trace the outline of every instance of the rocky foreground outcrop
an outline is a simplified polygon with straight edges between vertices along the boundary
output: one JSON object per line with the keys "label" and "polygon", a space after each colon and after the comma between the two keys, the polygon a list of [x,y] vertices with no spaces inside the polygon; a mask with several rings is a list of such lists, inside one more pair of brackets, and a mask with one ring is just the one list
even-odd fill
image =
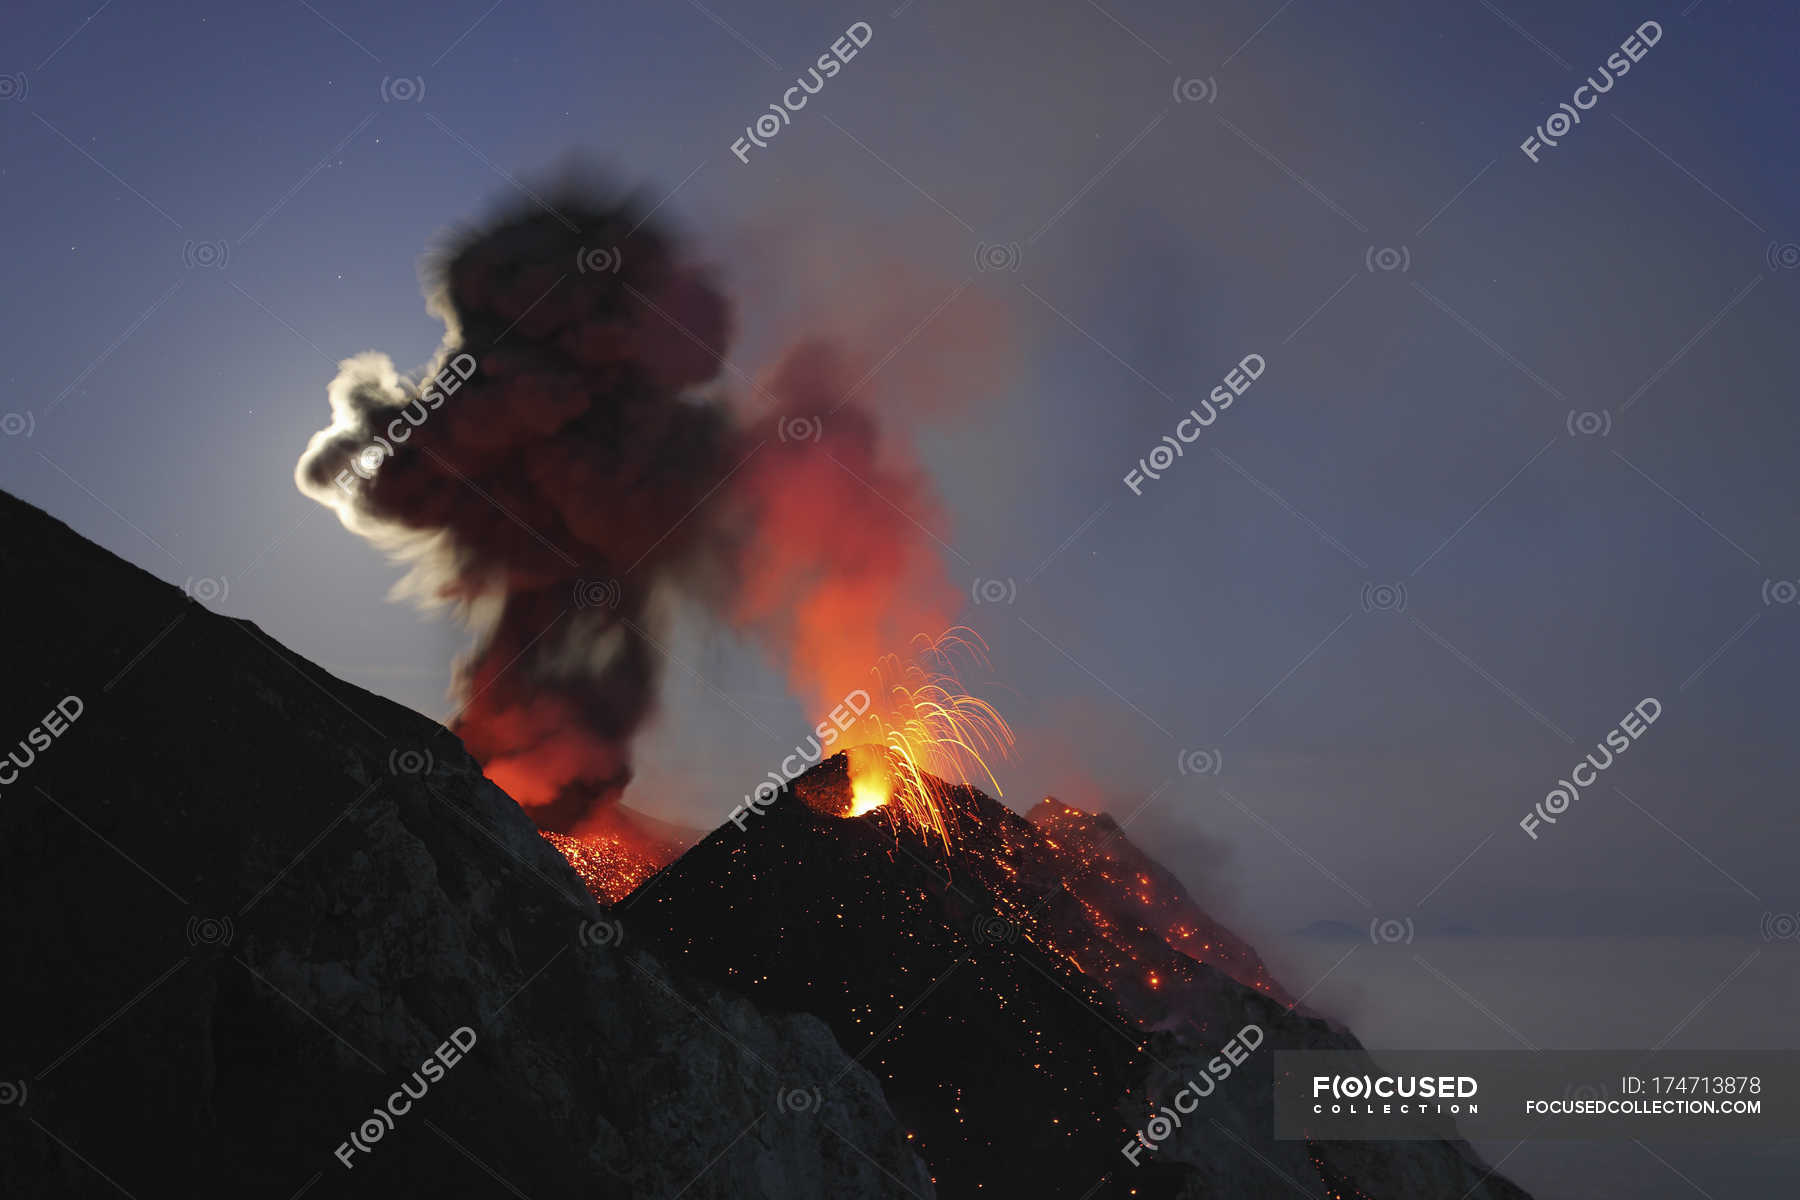
{"label": "rocky foreground outcrop", "polygon": [[[1025,819],[971,788],[951,789],[958,836],[952,853],[875,813],[851,819],[844,758],[827,759],[758,813],[719,828],[612,908],[596,903],[568,864],[443,728],[301,661],[250,623],[224,619],[0,492],[0,562],[9,618],[0,649],[0,912],[8,970],[0,1038],[0,1197],[510,1196],[607,1198],[972,1196],[1528,1200],[1459,1141],[1323,1143],[1273,1140],[1270,1058],[1276,1049],[1358,1047],[1349,1032],[1291,1003],[1248,945],[1218,925],[1112,821],[1047,801]],[[1128,1157],[1121,1150],[1241,1029],[1261,1031],[1251,1058],[1182,1122]]]}
{"label": "rocky foreground outcrop", "polygon": [[[530,1197],[931,1196],[933,1187],[875,1083],[816,1017],[760,1009],[733,991],[670,972],[584,891],[570,867],[440,726],[305,663],[252,624],[218,616],[14,498],[0,493],[0,572],[6,591],[0,757],[0,889],[6,977],[0,1037],[0,1196],[526,1196]],[[806,1081],[836,1080],[816,1101]]]}

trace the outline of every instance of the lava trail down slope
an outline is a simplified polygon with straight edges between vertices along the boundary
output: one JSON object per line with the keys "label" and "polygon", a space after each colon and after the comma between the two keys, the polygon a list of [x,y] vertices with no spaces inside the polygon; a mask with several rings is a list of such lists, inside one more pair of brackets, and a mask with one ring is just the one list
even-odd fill
{"label": "lava trail down slope", "polygon": [[[815,1014],[829,1025],[846,1054],[875,1075],[944,1196],[1363,1196],[1375,1200],[1516,1200],[1525,1196],[1457,1141],[1331,1144],[1272,1140],[1272,1052],[1276,1049],[1361,1049],[1349,1032],[1289,1004],[1249,948],[1205,917],[1167,873],[1129,843],[1111,822],[1050,801],[1026,820],[973,788],[945,786],[955,834],[951,851],[891,820],[884,809],[847,819],[849,776],[841,754],[801,776],[758,816],[723,826],[620,902],[615,911],[627,932],[688,973],[744,993],[762,1007]],[[1168,1139],[1128,1163],[1121,1148],[1236,1032],[1254,1023],[1266,1040]],[[829,1103],[837,1077],[790,1080],[796,1103]],[[1217,965],[1192,958],[1182,945],[1217,955]]]}

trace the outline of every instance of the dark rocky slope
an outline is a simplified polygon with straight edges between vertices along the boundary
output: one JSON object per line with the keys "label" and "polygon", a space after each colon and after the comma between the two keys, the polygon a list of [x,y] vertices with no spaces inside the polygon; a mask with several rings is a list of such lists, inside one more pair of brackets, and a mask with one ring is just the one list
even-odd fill
{"label": "dark rocky slope", "polygon": [[[759,816],[723,826],[619,904],[626,927],[673,966],[747,993],[761,1005],[822,1016],[847,1052],[873,1071],[946,1196],[1211,1197],[1305,1196],[1339,1200],[1525,1200],[1525,1193],[1487,1169],[1462,1142],[1315,1143],[1273,1140],[1272,1055],[1276,1049],[1361,1049],[1347,1031],[1283,1002],[1252,951],[1199,913],[1178,883],[1126,842],[1115,824],[1056,806],[1024,819],[971,787],[948,790],[957,837],[952,854],[889,821],[881,810],[850,819],[829,815],[850,808],[846,760],[838,755],[800,777]],[[1121,1148],[1240,1030],[1253,1023],[1265,1031],[1265,1042],[1165,1140],[1128,1163]],[[1175,949],[1197,924],[1221,968]],[[1092,878],[1123,869],[1133,874],[1103,889]],[[828,1104],[840,1080],[814,1081]]]}
{"label": "dark rocky slope", "polygon": [[[0,909],[9,980],[0,1038],[0,1196],[276,1196],[772,1197],[933,1195],[980,1195],[1525,1200],[1457,1142],[1318,1144],[1272,1141],[1268,1064],[1274,1048],[1354,1048],[1349,1034],[1288,1004],[1250,948],[1221,928],[1107,820],[1047,803],[1025,820],[972,789],[955,790],[960,838],[951,857],[873,816],[827,817],[786,793],[763,815],[720,828],[612,910],[595,904],[566,863],[441,727],[300,661],[252,625],[220,617],[0,493],[0,563],[8,598],[0,748],[37,756],[0,788]],[[1252,1022],[1268,1033],[1249,1065],[1134,1168],[1119,1149],[1238,1029]],[[334,1157],[444,1040],[466,1027],[475,1045],[363,1152]],[[843,759],[831,759],[795,783],[798,791],[842,792]],[[67,695],[82,706],[72,725],[43,719]]]}
{"label": "dark rocky slope", "polygon": [[[928,1195],[931,1187],[871,1076],[849,1061],[817,1017],[766,1013],[722,986],[672,975],[584,891],[566,863],[439,725],[324,674],[249,624],[214,615],[18,500],[0,493],[0,574],[6,593],[0,748],[34,760],[0,788],[0,917],[7,967],[0,1049],[0,1196],[400,1196],[659,1197]],[[346,1168],[333,1154],[454,1030],[469,1028],[476,1045]],[[30,732],[69,695],[82,705],[72,725]],[[803,1090],[822,1077],[837,1081],[816,1106]]]}

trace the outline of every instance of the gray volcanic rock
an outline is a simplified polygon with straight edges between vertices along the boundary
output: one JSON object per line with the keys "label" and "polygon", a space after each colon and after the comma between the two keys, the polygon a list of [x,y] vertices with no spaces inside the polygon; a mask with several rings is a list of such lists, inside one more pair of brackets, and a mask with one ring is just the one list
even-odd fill
{"label": "gray volcanic rock", "polygon": [[0,559],[8,591],[0,745],[28,763],[0,782],[0,872],[7,979],[0,1046],[0,1193],[9,1196],[400,1196],[659,1197],[932,1195],[931,1183],[870,1074],[850,1061],[818,1018],[764,1012],[734,992],[671,973],[639,944],[629,922],[595,904],[565,862],[442,727],[305,663],[251,624],[219,617],[20,501],[0,493]]}

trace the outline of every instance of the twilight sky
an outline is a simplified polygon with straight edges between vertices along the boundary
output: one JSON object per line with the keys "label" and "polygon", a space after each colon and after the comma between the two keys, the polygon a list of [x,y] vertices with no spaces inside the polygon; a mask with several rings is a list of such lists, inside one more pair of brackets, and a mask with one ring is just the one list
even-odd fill
{"label": "twilight sky", "polygon": [[[1286,968],[1287,982],[1374,1032],[1403,1011],[1456,1011],[1455,1045],[1510,1011],[1540,1045],[1617,1042],[1595,1012],[1623,976],[1658,1002],[1628,1042],[1652,1043],[1728,979],[1675,1045],[1789,1044],[1797,943],[1765,938],[1770,915],[1798,911],[1792,676],[1800,651],[1795,483],[1800,237],[1793,9],[1764,0],[1703,0],[1658,11],[1604,0],[1421,3],[903,2],[897,9],[748,1],[622,6],[516,3],[71,6],[20,0],[0,36],[0,309],[7,332],[0,482],[102,544],[360,684],[441,718],[459,630],[383,599],[398,572],[295,489],[291,477],[340,358],[378,348],[406,369],[427,359],[441,333],[418,294],[420,252],[576,152],[605,162],[701,244],[741,309],[736,361],[752,372],[788,339],[833,319],[896,329],[891,368],[902,381],[948,329],[1006,327],[948,415],[883,414],[918,439],[944,501],[943,555],[994,658],[984,691],[1020,730],[1020,760],[1001,775],[1017,808],[1046,792],[1112,812]],[[692,824],[715,826],[812,721],[749,650],[672,613],[665,705],[629,802]],[[1371,944],[1368,928],[1409,921],[1421,945],[1450,925],[1500,939],[1604,938],[1605,973],[1538,958],[1457,995],[1401,945]],[[1528,837],[1519,820],[1646,696],[1663,712],[1555,823]],[[731,143],[857,20],[870,44],[744,163]],[[1136,495],[1124,477],[1248,354],[1267,362],[1257,382]],[[1648,19],[1662,37],[1553,147],[1519,148]],[[1289,935],[1325,919],[1361,930],[1339,950]],[[1707,939],[1711,956],[1669,951],[1676,937]],[[1531,1009],[1553,977],[1567,1004]]]}

